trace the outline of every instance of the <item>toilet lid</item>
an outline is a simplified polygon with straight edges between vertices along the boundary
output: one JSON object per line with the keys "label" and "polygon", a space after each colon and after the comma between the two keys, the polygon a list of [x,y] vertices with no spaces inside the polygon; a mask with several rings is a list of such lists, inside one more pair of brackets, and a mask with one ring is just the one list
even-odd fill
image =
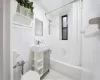
{"label": "toilet lid", "polygon": [[22,76],[21,80],[40,80],[40,77],[38,73],[34,71],[31,70],[29,71]]}

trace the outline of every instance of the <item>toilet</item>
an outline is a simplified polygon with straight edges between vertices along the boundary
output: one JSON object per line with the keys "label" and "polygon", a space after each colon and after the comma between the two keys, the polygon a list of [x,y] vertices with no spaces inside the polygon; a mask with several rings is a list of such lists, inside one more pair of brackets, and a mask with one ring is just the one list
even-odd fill
{"label": "toilet", "polygon": [[22,76],[21,79],[22,80],[40,80],[40,77],[38,73],[34,71],[31,70],[29,71]]}

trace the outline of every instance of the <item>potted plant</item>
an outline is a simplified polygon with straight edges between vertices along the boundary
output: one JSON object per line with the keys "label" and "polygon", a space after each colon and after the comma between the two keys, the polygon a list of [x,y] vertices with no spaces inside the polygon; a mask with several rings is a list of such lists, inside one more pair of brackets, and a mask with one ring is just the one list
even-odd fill
{"label": "potted plant", "polygon": [[20,13],[20,0],[16,0],[18,4],[17,5],[17,10],[16,11]]}
{"label": "potted plant", "polygon": [[29,2],[28,5],[28,10],[29,8],[28,13],[28,17],[33,18],[33,11],[34,7],[33,6],[33,2]]}
{"label": "potted plant", "polygon": [[28,6],[29,0],[24,0],[24,4],[25,10],[25,15],[27,15],[28,11]]}
{"label": "potted plant", "polygon": [[18,12],[24,15],[27,15],[26,11],[27,12],[26,6],[25,8],[27,2],[29,1],[27,0],[15,0],[18,2],[17,11]]}
{"label": "potted plant", "polygon": [[18,2],[17,11],[18,12],[24,15],[26,15],[31,18],[33,18],[33,10],[34,6],[33,8],[33,2],[31,2],[28,0],[15,0]]}
{"label": "potted plant", "polygon": [[16,0],[18,3],[17,11],[24,15],[25,15],[24,2],[24,0]]}
{"label": "potted plant", "polygon": [[20,6],[20,13],[24,15],[26,15],[26,11],[24,5],[25,1],[24,3],[24,0],[19,0],[21,1]]}

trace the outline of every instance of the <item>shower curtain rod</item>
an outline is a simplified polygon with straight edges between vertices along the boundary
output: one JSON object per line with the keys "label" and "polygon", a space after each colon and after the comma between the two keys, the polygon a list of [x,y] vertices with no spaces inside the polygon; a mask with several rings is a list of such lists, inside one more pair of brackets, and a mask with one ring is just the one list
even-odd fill
{"label": "shower curtain rod", "polygon": [[56,9],[50,11],[44,14],[46,15],[51,13],[64,7],[70,4],[76,2],[74,1],[78,1],[79,0],[75,0],[62,6]]}

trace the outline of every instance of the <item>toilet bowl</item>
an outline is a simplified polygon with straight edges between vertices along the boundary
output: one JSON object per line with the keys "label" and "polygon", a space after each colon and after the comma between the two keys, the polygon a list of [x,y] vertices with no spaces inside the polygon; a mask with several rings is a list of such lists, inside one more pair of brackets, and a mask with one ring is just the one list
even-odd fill
{"label": "toilet bowl", "polygon": [[40,77],[38,73],[34,71],[31,70],[29,71],[22,76],[21,79],[22,80],[40,80]]}

